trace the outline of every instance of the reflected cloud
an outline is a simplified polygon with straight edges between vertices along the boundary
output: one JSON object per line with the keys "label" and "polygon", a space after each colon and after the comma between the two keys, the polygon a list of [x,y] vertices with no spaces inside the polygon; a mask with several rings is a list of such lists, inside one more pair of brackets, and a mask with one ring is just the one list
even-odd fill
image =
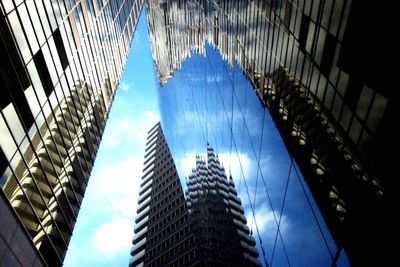
{"label": "reflected cloud", "polygon": [[[266,205],[264,205],[259,208],[255,210],[254,218],[252,214],[248,214],[246,217],[249,226],[254,232],[256,228],[255,229],[256,223],[260,234],[265,234],[267,242],[273,242],[277,231],[277,225],[275,221],[274,214],[275,213],[276,218],[279,222],[281,215],[276,209],[274,212]],[[286,235],[290,228],[291,223],[289,221],[287,216],[283,215],[281,219],[280,227],[280,231],[282,235]]]}

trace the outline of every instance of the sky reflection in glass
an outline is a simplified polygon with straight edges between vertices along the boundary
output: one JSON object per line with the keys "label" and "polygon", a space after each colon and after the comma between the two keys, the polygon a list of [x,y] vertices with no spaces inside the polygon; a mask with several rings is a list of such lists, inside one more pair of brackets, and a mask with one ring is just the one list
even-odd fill
{"label": "sky reflection in glass", "polygon": [[[246,79],[237,65],[230,66],[213,47],[207,45],[206,55],[194,54],[183,62],[182,66],[164,86],[159,88],[159,99],[163,128],[181,179],[187,176],[191,168],[195,166],[195,154],[206,154],[206,144],[210,143],[218,154],[228,174],[232,175],[247,216],[248,224],[256,240],[260,255],[260,261],[264,262],[263,249],[267,261],[274,266],[330,266],[338,252],[337,266],[349,266],[345,252],[338,251],[297,166],[289,155],[279,134],[267,110],[262,107],[250,83]],[[186,181],[182,181],[184,188]]]}

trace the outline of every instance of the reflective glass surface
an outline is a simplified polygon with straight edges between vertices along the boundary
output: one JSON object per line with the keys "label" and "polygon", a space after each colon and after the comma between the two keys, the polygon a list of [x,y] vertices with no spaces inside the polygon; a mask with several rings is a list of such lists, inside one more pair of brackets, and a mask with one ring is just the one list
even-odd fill
{"label": "reflective glass surface", "polygon": [[267,262],[272,266],[331,266],[335,261],[338,266],[349,266],[348,260],[343,250],[336,246],[323,220],[294,159],[290,157],[268,111],[262,107],[250,83],[236,64],[231,67],[227,61],[223,61],[219,52],[210,45],[206,45],[206,56],[195,53],[183,62],[182,66],[165,85],[159,88],[159,99],[162,116],[162,123],[166,138],[174,158],[183,186],[186,184],[184,180],[195,165],[195,154],[205,155],[207,142],[213,146],[228,174],[232,175],[246,214],[248,225],[257,242],[261,261],[265,266]]}
{"label": "reflective glass surface", "polygon": [[[61,266],[64,258],[80,207],[115,92],[121,76],[140,11],[143,5],[144,0],[106,1],[91,0],[69,1],[28,1],[0,1],[0,51],[0,141],[0,189],[18,215],[18,219],[24,227],[25,238],[31,238],[33,244],[41,255],[38,261],[43,261],[49,266]],[[22,261],[23,266],[31,266],[34,264]],[[25,251],[27,250],[15,245],[15,250]],[[6,264],[0,260],[0,265],[14,266],[14,264]],[[19,260],[24,260],[24,256],[16,255]],[[0,229],[0,238],[6,230]]]}

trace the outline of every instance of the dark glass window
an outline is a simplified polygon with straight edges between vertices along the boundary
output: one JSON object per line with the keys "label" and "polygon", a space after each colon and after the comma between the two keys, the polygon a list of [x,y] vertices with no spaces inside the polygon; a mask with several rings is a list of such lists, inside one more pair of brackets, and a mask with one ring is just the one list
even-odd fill
{"label": "dark glass window", "polygon": [[0,103],[0,108],[5,108],[11,101],[11,96],[15,97],[14,95],[14,91],[17,91],[23,94],[22,91],[29,87],[30,83],[22,61],[17,49],[15,45],[11,34],[3,16],[0,16],[0,31],[2,35],[0,42],[0,81],[0,88],[1,92]]}
{"label": "dark glass window", "polygon": [[13,97],[13,101],[18,112],[20,118],[23,123],[24,123],[26,130],[29,130],[34,121],[34,118],[26,98],[23,91],[19,88],[13,88],[15,89],[11,91]]}
{"label": "dark glass window", "polygon": [[54,31],[53,36],[54,40],[59,56],[63,69],[64,71],[68,66],[69,64],[67,56],[65,49],[60,32],[59,28],[58,28]]}
{"label": "dark glass window", "polygon": [[289,26],[291,14],[292,8],[292,4],[289,0],[288,2],[287,0],[286,5],[284,17],[284,23],[287,27],[287,29],[288,29],[290,25]]}
{"label": "dark glass window", "polygon": [[328,77],[330,73],[335,53],[337,40],[333,35],[328,32],[326,38],[322,57],[321,62],[320,69],[322,73],[323,74]]}
{"label": "dark glass window", "polygon": [[[13,101],[21,120],[24,124],[27,130],[33,124],[34,118],[32,114],[27,101],[25,97],[23,89],[17,78],[18,74],[13,71],[8,71],[12,68],[7,68],[11,63],[7,64],[7,62],[1,67],[0,88],[1,92],[0,103],[0,108],[2,109],[9,105]],[[25,70],[21,70],[24,74],[22,75],[26,75]]]}
{"label": "dark glass window", "polygon": [[347,105],[354,111],[359,100],[363,85],[361,84],[363,83],[353,76],[351,76],[348,83],[346,92],[344,100]]}
{"label": "dark glass window", "polygon": [[[0,175],[1,175],[3,175],[3,174],[8,166],[8,161],[1,147],[0,148]],[[2,177],[0,176],[0,178],[1,179]]]}
{"label": "dark glass window", "polygon": [[299,46],[301,50],[304,50],[306,45],[308,35],[308,31],[310,22],[310,18],[306,15],[304,14],[303,13],[300,27],[299,38]]}
{"label": "dark glass window", "polygon": [[47,97],[49,97],[53,90],[54,90],[54,86],[51,79],[50,74],[48,69],[41,49],[34,56],[34,61],[39,75],[41,80]]}
{"label": "dark glass window", "polygon": [[[1,93],[0,102],[0,109],[4,109],[11,101],[11,98],[6,85],[6,81],[2,76],[4,75],[1,75],[0,80],[0,95]],[[0,54],[2,54],[1,52]],[[1,62],[3,62],[2,60]]]}

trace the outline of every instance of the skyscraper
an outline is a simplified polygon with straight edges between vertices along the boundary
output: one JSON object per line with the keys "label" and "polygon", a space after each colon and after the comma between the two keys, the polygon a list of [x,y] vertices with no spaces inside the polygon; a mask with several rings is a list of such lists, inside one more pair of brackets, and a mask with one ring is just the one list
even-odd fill
{"label": "skyscraper", "polygon": [[[390,43],[380,30],[386,26],[377,18],[386,12],[369,1],[361,3],[354,1],[195,1],[172,1],[148,1],[149,30],[153,54],[160,82],[165,86],[193,51],[206,55],[205,43],[209,43],[218,50],[231,68],[237,63],[255,90],[261,105],[269,111],[288,149],[300,167],[337,244],[345,248],[351,260],[355,263],[368,251],[368,255],[384,255],[383,247],[368,245],[382,243],[388,217],[385,211],[388,199],[384,185],[390,185],[394,179],[394,160],[387,151],[396,140],[390,125],[394,118],[393,100],[390,103],[391,89],[395,75],[389,74],[390,70],[376,66],[387,66],[386,61],[391,55],[385,44]],[[384,256],[376,256],[376,262]],[[376,17],[373,23],[369,17]]]}
{"label": "skyscraper", "polygon": [[1,34],[0,47],[1,51],[0,78],[0,125],[1,223],[0,232],[1,250],[0,265],[14,266],[19,265],[28,266],[37,265],[58,266],[62,264],[78,213],[115,92],[129,49],[143,1],[46,1],[13,1],[3,0],[1,4],[0,26]]}
{"label": "skyscraper", "polygon": [[130,262],[130,266],[180,266],[190,263],[194,256],[194,239],[189,219],[188,209],[180,181],[170,152],[163,133],[160,122],[148,132],[144,161],[143,174],[139,194],[137,213],[135,221],[135,235],[133,239],[133,246],[131,252],[132,258]]}
{"label": "skyscraper", "polygon": [[148,133],[141,186],[139,193],[134,239],[131,252],[132,258],[129,266],[259,266],[258,255],[254,239],[250,236],[240,199],[237,196],[232,178],[227,179],[225,172],[211,146],[208,147],[207,163],[197,155],[196,162],[196,167],[189,176],[187,197],[185,198],[175,165],[164,136],[160,123],[158,123]]}

